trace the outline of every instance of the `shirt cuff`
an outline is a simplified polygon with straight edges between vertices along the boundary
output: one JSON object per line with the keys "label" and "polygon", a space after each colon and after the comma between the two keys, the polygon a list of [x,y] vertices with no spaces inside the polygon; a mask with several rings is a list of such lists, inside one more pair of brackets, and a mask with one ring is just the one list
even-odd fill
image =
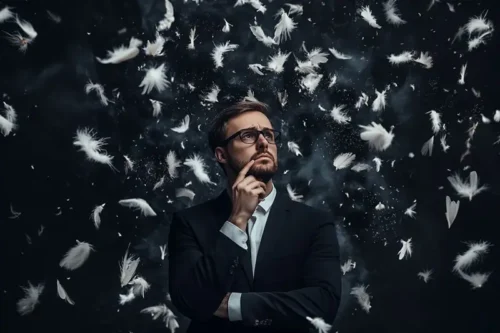
{"label": "shirt cuff", "polygon": [[246,232],[241,229],[232,223],[228,221],[226,221],[221,228],[220,231],[221,232],[229,238],[235,243],[241,247],[246,250],[248,250],[247,243],[248,236],[247,236]]}
{"label": "shirt cuff", "polygon": [[236,293],[232,292],[228,300],[228,317],[229,321],[240,321],[242,320],[241,307],[241,293]]}

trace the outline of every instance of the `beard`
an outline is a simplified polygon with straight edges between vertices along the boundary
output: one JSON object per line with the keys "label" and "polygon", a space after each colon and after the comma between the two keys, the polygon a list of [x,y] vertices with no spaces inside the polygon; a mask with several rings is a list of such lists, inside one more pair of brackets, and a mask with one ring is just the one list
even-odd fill
{"label": "beard", "polygon": [[[266,183],[271,180],[274,175],[277,171],[278,167],[277,163],[272,159],[268,159],[266,160],[258,161],[251,167],[247,173],[247,176],[252,175],[258,180]],[[242,161],[229,157],[228,164],[229,168],[233,171],[236,177],[243,168],[249,161]]]}

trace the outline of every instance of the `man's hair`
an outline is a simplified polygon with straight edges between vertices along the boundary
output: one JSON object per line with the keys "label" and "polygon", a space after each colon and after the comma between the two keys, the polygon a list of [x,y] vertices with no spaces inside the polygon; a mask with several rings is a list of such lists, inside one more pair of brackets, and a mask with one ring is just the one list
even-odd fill
{"label": "man's hair", "polygon": [[[264,103],[256,101],[240,101],[222,110],[215,118],[212,122],[208,134],[208,140],[210,148],[214,154],[215,152],[215,148],[223,145],[223,142],[226,138],[227,125],[230,120],[238,115],[246,112],[255,111],[261,112],[271,120],[271,114],[268,105]],[[226,173],[222,163],[218,162],[225,174]]]}

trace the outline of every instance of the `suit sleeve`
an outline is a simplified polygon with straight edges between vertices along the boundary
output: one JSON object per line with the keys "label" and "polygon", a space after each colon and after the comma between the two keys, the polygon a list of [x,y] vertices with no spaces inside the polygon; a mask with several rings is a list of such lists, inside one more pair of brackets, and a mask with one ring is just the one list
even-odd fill
{"label": "suit sleeve", "polygon": [[330,217],[321,221],[314,233],[313,239],[305,263],[303,275],[304,288],[294,290],[286,292],[257,292],[243,293],[241,299],[242,319],[244,324],[250,326],[258,325],[258,322],[270,322],[271,329],[307,332],[312,326],[306,317],[321,317],[327,324],[333,324],[340,303],[341,289],[341,279],[339,250],[334,223]]}
{"label": "suit sleeve", "polygon": [[169,289],[172,301],[179,311],[189,318],[201,321],[209,320],[217,309],[232,284],[235,271],[247,251],[238,245],[221,232],[218,232],[212,248],[202,251],[191,227],[187,220],[179,213],[173,213],[169,235],[168,251],[169,259]]}

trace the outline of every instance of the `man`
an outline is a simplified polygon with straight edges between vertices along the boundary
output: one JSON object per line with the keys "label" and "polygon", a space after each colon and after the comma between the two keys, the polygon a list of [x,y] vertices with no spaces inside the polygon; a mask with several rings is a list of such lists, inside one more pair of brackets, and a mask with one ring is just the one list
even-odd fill
{"label": "man", "polygon": [[332,324],[340,303],[341,281],[338,243],[331,214],[291,200],[283,189],[277,189],[271,179],[278,169],[277,143],[280,138],[280,132],[274,129],[269,118],[270,114],[266,105],[258,102],[240,102],[222,111],[215,120],[209,133],[209,144],[227,177],[227,188],[217,197],[205,203],[174,213],[169,236],[169,288],[172,301],[179,311],[192,320],[187,333],[204,332],[275,332],[292,333],[315,331],[306,317],[320,317],[327,323]]}

